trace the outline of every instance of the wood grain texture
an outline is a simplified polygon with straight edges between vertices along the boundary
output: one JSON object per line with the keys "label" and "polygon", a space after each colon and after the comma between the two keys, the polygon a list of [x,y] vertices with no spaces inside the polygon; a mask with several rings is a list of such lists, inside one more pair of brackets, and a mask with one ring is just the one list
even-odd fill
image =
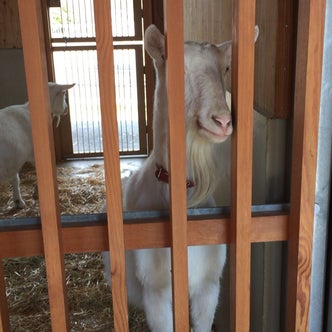
{"label": "wood grain texture", "polygon": [[[274,105],[275,111],[269,116],[273,118],[289,118],[292,116],[294,91],[294,71],[295,65],[296,43],[297,1],[287,1],[278,1],[278,18],[276,26],[276,49],[275,72],[275,79],[274,84],[275,88],[274,99]],[[257,85],[256,91],[260,89],[260,85]]]}
{"label": "wood grain texture", "polygon": [[125,255],[124,246],[122,206],[122,199],[119,156],[118,147],[118,135],[116,111],[116,103],[114,69],[113,46],[112,27],[110,1],[104,0],[94,1],[97,52],[100,94],[102,125],[103,144],[106,190],[107,211],[108,219],[108,232],[110,255],[112,282],[112,295],[114,318],[114,325],[115,331],[129,331],[126,282]]}
{"label": "wood grain texture", "polygon": [[322,57],[324,32],[325,0],[312,1],[300,2],[298,18],[297,49],[296,68],[294,112],[293,150],[291,192],[291,203],[289,229],[288,264],[287,313],[287,331],[308,331],[312,257],[312,244],[314,215],[317,149],[322,67]]}
{"label": "wood grain texture", "polygon": [[[255,75],[254,80],[255,84],[254,99],[255,109],[262,114],[270,118],[290,118],[292,107],[295,45],[294,38],[296,30],[296,1],[280,0],[258,0],[256,3],[256,17],[255,22],[259,27],[261,32],[256,46],[255,67]],[[232,0],[212,0],[208,1],[202,0],[184,0],[184,14],[185,40],[208,41],[214,43],[220,43],[223,41],[231,39],[232,21]]]}
{"label": "wood grain texture", "polygon": [[[147,137],[148,153],[152,152],[153,146],[153,101],[154,95],[155,79],[153,63],[151,58],[145,50],[145,66],[144,70],[145,72],[146,96],[147,130]],[[149,25],[153,23],[152,10],[153,12],[153,6],[152,2],[155,3],[155,1],[151,0],[143,0],[143,9],[144,25],[143,30],[145,31]]]}
{"label": "wood grain texture", "polygon": [[222,1],[216,0],[212,0],[208,1],[204,0],[184,0],[184,32],[185,40],[202,41],[208,41],[212,43],[220,43],[226,40],[230,40],[231,36],[232,4],[231,0]]}
{"label": "wood grain texture", "polygon": [[0,331],[3,332],[10,331],[10,326],[8,312],[7,300],[5,286],[5,280],[2,260],[0,260]]}
{"label": "wood grain texture", "polygon": [[38,186],[44,250],[45,255],[52,328],[54,332],[60,332],[69,331],[65,279],[65,275],[62,242],[62,234],[60,230],[60,218],[56,177],[54,147],[52,132],[52,123],[50,112],[49,92],[47,82],[47,70],[45,48],[43,42],[44,38],[43,29],[41,3],[37,0],[19,0],[18,4],[19,8],[22,39],[30,113],[34,146],[35,161]]}
{"label": "wood grain texture", "polygon": [[[125,248],[130,250],[134,249],[171,247],[171,239],[170,222],[162,219],[154,219],[153,221],[147,222],[142,220],[124,224],[124,234]],[[107,250],[108,246],[107,225],[90,225],[86,226],[66,227],[62,229],[64,253],[96,252]],[[39,229],[4,231],[0,232],[0,237],[1,249],[0,258],[42,255],[44,255],[41,230]],[[219,244],[230,243],[230,219],[216,216],[207,218],[203,216],[198,220],[188,220],[188,245]],[[251,242],[284,241],[288,240],[288,215],[262,215],[253,217],[250,230],[251,238]]]}
{"label": "wood grain texture", "polygon": [[170,178],[170,205],[172,244],[171,248],[172,256],[173,315],[173,322],[175,331],[189,331],[188,272],[187,225],[187,213],[186,208],[187,204],[186,173],[186,154],[185,123],[184,100],[184,50],[183,27],[183,1],[172,0],[164,2],[165,8],[166,65],[169,129],[169,156]]}
{"label": "wood grain texture", "polygon": [[22,48],[22,43],[20,30],[19,15],[18,9],[17,0],[0,0],[0,48]]}
{"label": "wood grain texture", "polygon": [[255,5],[255,1],[242,1],[238,0],[233,2],[232,61],[232,108],[235,130],[232,136],[231,197],[231,234],[230,257],[230,275],[231,331],[249,331],[250,321],[250,271],[251,249],[250,237],[252,189],[252,163],[253,121],[254,47]]}

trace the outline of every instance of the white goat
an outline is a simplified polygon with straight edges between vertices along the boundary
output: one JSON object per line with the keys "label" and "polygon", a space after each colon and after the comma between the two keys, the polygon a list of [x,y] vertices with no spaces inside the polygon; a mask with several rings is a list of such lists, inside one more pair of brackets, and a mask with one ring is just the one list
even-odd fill
{"label": "white goat", "polygon": [[[30,118],[29,104],[28,102],[22,105],[12,105],[0,110],[0,182],[10,182],[13,188],[13,198],[15,207],[22,208],[25,204],[21,196],[19,185],[20,181],[19,176],[19,171],[26,162],[34,163],[34,158],[32,138]],[[50,104],[52,116],[57,119],[56,125],[59,125],[61,115],[65,114],[67,110],[67,105],[65,101],[65,92],[75,84],[65,85],[60,85],[49,81]]]}
{"label": "white goat", "polygon": [[[214,161],[214,144],[224,142],[232,133],[231,113],[226,101],[226,77],[231,65],[231,42],[215,45],[207,43],[186,42],[184,55],[185,73],[186,146],[188,201],[188,207],[207,206],[215,205],[212,196],[215,189],[217,167]],[[161,210],[169,208],[169,187],[167,183],[168,173],[168,114],[165,67],[165,44],[164,37],[155,26],[151,25],[147,30],[145,36],[145,48],[153,59],[156,75],[156,83],[154,99],[154,149],[144,164],[138,171],[128,178],[124,186],[123,197],[125,210]],[[128,301],[144,309],[149,327],[152,331],[159,332],[173,331],[171,268],[170,248],[128,251],[126,255]],[[211,330],[219,293],[219,281],[226,257],[226,247],[218,244],[213,246],[194,246],[188,248],[189,289],[191,324],[194,332],[206,332]],[[110,275],[109,258],[108,253],[103,254],[107,277]]]}

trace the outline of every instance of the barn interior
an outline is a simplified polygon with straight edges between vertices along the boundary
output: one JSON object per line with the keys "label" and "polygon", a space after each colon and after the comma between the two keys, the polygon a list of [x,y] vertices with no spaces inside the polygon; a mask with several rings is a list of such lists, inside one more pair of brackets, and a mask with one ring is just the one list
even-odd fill
{"label": "barn interior", "polygon": [[[61,214],[64,216],[101,213],[105,198],[105,185],[97,65],[96,44],[92,0],[52,0],[42,2],[48,80],[60,83],[76,83],[75,87],[68,91],[67,100],[70,112],[62,118],[58,129],[54,124],[53,129]],[[281,213],[288,211],[290,202],[293,122],[297,26],[299,1],[256,0],[255,20],[260,32],[255,48],[253,127],[252,204],[261,210],[278,209]],[[144,51],[144,30],[152,23],[164,30],[164,6],[161,0],[111,0],[114,15],[113,28],[119,147],[121,177],[125,178],[140,167],[153,148],[152,133],[154,76],[152,63]],[[251,245],[251,266],[250,331],[284,331],[286,322],[287,241],[255,243]],[[107,331],[112,329],[111,290],[104,277],[99,253],[66,254],[66,267],[71,331]],[[4,264],[11,329],[15,331],[35,331],[51,331],[44,260],[41,256],[4,259]],[[17,0],[0,1],[0,109],[10,105],[26,103],[28,98]],[[218,44],[232,39],[232,0],[184,0],[184,39]],[[15,209],[9,185],[0,184],[0,218],[6,220],[22,218],[32,223],[39,214],[38,195],[32,195],[37,176],[33,166],[25,165],[20,174],[22,195],[27,205],[22,209]],[[218,188],[214,196],[218,207],[229,207],[231,198],[231,140],[217,147],[218,171]],[[229,312],[229,264],[227,264],[222,276],[223,284],[214,326],[215,331],[230,331]],[[130,308],[129,331],[148,331],[143,313],[135,308]],[[227,96],[231,106],[231,90]]]}

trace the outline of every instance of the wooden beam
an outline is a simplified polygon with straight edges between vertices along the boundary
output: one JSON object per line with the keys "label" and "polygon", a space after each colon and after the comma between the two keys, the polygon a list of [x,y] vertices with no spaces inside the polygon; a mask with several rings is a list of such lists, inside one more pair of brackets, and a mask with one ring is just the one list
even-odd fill
{"label": "wooden beam", "polygon": [[[156,219],[150,222],[134,222],[124,224],[124,236],[125,248],[129,250],[147,248],[155,248],[170,247],[171,243],[170,230],[170,222],[160,219]],[[62,235],[63,239],[64,253],[95,252],[108,250],[107,234],[106,225],[74,226],[62,228]],[[0,257],[4,258],[43,255],[43,247],[41,229],[22,229],[20,230],[10,230],[0,232],[0,238],[1,248]],[[203,217],[198,220],[188,220],[188,245],[201,245],[205,244],[209,245],[230,243],[230,219],[216,216],[207,218]],[[251,242],[284,241],[288,240],[288,215],[284,214],[277,215],[262,215],[253,217],[251,224],[250,233]]]}
{"label": "wooden beam", "polygon": [[274,112],[269,113],[271,118],[282,118],[284,119],[292,117],[292,109],[294,93],[294,72],[296,48],[296,39],[297,1],[282,0],[277,2],[278,10],[278,15],[276,37],[277,38],[276,43],[275,72],[274,89],[275,89],[274,96]]}
{"label": "wooden beam", "polygon": [[173,322],[175,331],[188,331],[189,328],[188,271],[187,206],[186,171],[186,145],[185,130],[184,91],[184,50],[183,27],[183,1],[175,0],[164,1],[165,18],[166,66],[169,126],[169,157],[170,179],[170,200],[171,228],[172,276],[173,302]]}
{"label": "wooden beam", "polygon": [[25,67],[30,112],[36,169],[38,186],[44,250],[46,266],[51,317],[52,331],[57,332],[69,331],[69,324],[66,295],[64,262],[62,244],[62,234],[60,230],[60,216],[58,200],[58,193],[56,176],[52,122],[50,110],[49,90],[47,83],[47,68],[43,29],[41,2],[37,0],[18,0]]}
{"label": "wooden beam", "polygon": [[299,2],[297,42],[296,75],[295,82],[293,141],[291,195],[288,251],[287,304],[287,331],[308,331],[311,276],[313,227],[314,219],[316,168],[320,101],[322,66],[325,8],[325,0],[311,0]]}
{"label": "wooden beam", "polygon": [[[151,58],[145,50],[145,81],[146,89],[145,87],[146,93],[146,105],[147,127],[147,147],[148,155],[152,151],[153,147],[153,104],[155,81],[153,63]],[[153,8],[152,3],[153,0],[143,0],[143,9],[144,25],[143,30],[145,31],[149,25],[153,23],[152,20],[152,12]]]}
{"label": "wooden beam", "polygon": [[231,233],[230,256],[230,275],[231,331],[250,331],[250,284],[251,248],[250,235],[251,223],[252,179],[253,108],[254,62],[254,37],[255,15],[255,1],[243,1],[237,0],[233,2],[232,61],[232,109],[235,130],[232,136],[231,212]]}
{"label": "wooden beam", "polygon": [[120,164],[118,148],[118,138],[117,117],[114,68],[113,45],[111,11],[110,0],[95,0],[94,5],[98,66],[102,124],[106,193],[108,224],[108,232],[112,282],[112,295],[114,318],[114,325],[115,331],[129,331],[128,316],[125,257],[123,227],[121,179],[120,174]]}
{"label": "wooden beam", "polygon": [[8,311],[7,299],[6,294],[5,283],[5,279],[2,258],[0,261],[0,331],[3,332],[10,331],[10,327]]}

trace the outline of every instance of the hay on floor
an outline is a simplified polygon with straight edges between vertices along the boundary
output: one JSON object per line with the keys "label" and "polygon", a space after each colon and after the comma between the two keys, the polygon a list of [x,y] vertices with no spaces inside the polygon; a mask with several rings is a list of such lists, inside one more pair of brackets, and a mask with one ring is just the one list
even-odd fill
{"label": "hay on floor", "polygon": [[[61,214],[81,214],[96,213],[100,212],[105,199],[105,190],[103,165],[94,164],[86,168],[64,167],[57,167],[57,179],[59,191],[59,202]],[[0,184],[0,218],[12,218],[39,216],[39,207],[38,198],[34,194],[36,183],[36,177],[35,168],[26,164],[20,174],[21,180],[20,188],[22,197],[26,205],[23,209],[15,209],[12,197],[12,187],[8,184]]]}
{"label": "hay on floor", "polygon": [[[66,279],[67,293],[71,331],[76,332],[82,331],[99,332],[113,331],[111,290],[103,275],[103,264],[99,253],[65,254]],[[27,258],[13,258],[4,260],[4,267],[7,297],[10,317],[11,330],[18,332],[34,331],[43,332],[51,331],[51,327],[46,277],[45,262],[43,257],[29,257]],[[104,170],[102,165],[92,165],[86,168],[57,167],[57,177],[59,189],[59,200],[61,214],[97,213],[101,211],[105,198]],[[10,186],[0,185],[0,218],[35,216],[39,215],[38,199],[33,198],[34,186],[36,182],[35,170],[31,167],[25,167],[21,175],[21,188],[22,196],[26,204],[25,208],[18,210],[13,208],[12,193]],[[130,331],[137,332],[148,331],[143,313],[135,308],[129,307],[129,319]]]}

